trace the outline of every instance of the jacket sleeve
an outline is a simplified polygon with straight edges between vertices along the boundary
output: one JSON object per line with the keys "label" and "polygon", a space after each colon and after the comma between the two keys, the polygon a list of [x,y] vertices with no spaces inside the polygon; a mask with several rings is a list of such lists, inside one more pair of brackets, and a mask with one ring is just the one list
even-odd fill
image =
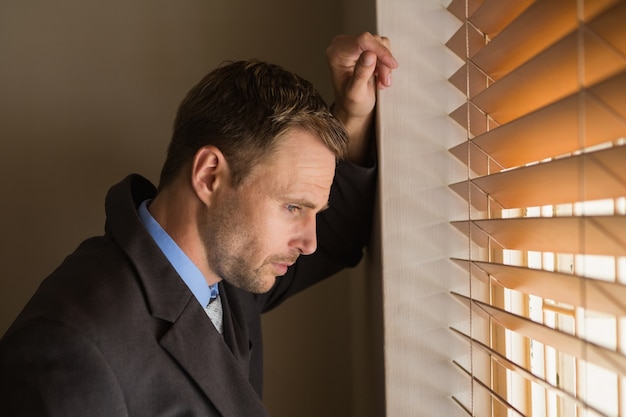
{"label": "jacket sleeve", "polygon": [[18,329],[9,330],[0,343],[0,415],[18,417],[55,417],[114,416],[119,417],[128,416],[123,395],[116,379],[96,346],[69,328],[59,323],[47,321],[39,321]]}
{"label": "jacket sleeve", "polygon": [[365,247],[370,237],[376,181],[376,167],[365,168],[346,162],[342,162],[338,164],[330,195],[329,208],[318,215],[317,222],[317,230],[318,248],[314,254],[300,257],[284,276],[277,279],[277,283],[270,292],[257,296],[262,313],[272,309],[289,297],[334,274],[347,267],[356,266],[362,258]]}

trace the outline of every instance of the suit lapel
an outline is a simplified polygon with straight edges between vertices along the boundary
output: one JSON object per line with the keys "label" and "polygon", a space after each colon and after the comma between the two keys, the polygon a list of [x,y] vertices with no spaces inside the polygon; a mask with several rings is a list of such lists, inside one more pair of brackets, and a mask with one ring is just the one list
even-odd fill
{"label": "suit lapel", "polygon": [[[269,416],[258,395],[252,386],[243,370],[248,368],[242,362],[243,358],[237,358],[229,348],[224,339],[213,326],[199,304],[192,298],[176,321],[162,338],[160,343],[175,359],[197,383],[224,417],[234,417]],[[225,317],[225,332],[233,332],[233,322]]]}
{"label": "suit lapel", "polygon": [[230,349],[232,354],[247,378],[249,378],[250,363],[252,347],[247,327],[243,310],[236,293],[233,293],[231,288],[220,283],[220,292],[223,305],[224,339]]}
{"label": "suit lapel", "polygon": [[224,417],[261,417],[269,416],[257,393],[252,386],[248,377],[250,354],[249,338],[242,309],[237,300],[236,294],[229,295],[230,291],[225,291],[224,308],[224,339],[217,331],[204,311],[172,267],[142,224],[136,211],[141,202],[154,196],[156,190],[148,181],[133,174],[119,184],[111,188],[107,196],[106,207],[107,217],[106,230],[124,250],[135,266],[139,279],[145,292],[147,304],[154,317],[173,324],[160,340],[161,345],[194,380]]}

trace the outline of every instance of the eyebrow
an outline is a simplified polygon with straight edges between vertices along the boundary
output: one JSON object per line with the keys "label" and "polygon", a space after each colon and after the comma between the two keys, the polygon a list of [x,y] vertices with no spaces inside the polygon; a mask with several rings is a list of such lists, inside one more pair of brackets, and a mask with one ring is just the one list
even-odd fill
{"label": "eyebrow", "polygon": [[[295,199],[297,200],[292,200],[293,203],[298,205],[304,207],[314,210],[317,208],[314,204],[307,200],[303,200]],[[328,201],[326,204],[319,209],[318,213],[324,211],[330,207]]]}

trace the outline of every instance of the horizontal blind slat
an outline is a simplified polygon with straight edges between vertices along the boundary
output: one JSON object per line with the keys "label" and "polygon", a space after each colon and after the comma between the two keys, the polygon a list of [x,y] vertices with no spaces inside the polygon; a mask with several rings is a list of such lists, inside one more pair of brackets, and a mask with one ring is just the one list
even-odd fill
{"label": "horizontal blind slat", "polygon": [[489,384],[483,381],[469,371],[458,362],[453,360],[452,362],[456,365],[459,370],[469,377],[476,383],[478,387],[482,388],[491,398],[508,410],[514,412],[517,416],[525,417],[525,415],[503,397],[496,392],[490,388]]}
{"label": "horizontal blind slat", "polygon": [[[466,63],[447,80],[465,95],[467,87],[467,80],[468,76],[472,81],[469,85],[470,90],[469,94],[472,98],[485,89],[491,83],[486,74],[473,64],[470,61],[467,65]],[[469,70],[469,76],[467,73]]]}
{"label": "horizontal blind slat", "polygon": [[[448,115],[464,128],[472,131],[474,135],[478,135],[486,133],[490,129],[487,115],[474,104],[465,102],[467,103],[460,106]],[[468,124],[468,107],[469,109],[469,121],[471,128]]]}
{"label": "horizontal blind slat", "polygon": [[507,369],[517,373],[526,379],[536,383],[562,397],[566,398],[579,406],[593,411],[601,416],[605,416],[605,414],[591,406],[576,396],[576,395],[554,385],[533,373],[528,369],[512,361],[503,354],[495,350],[478,340],[454,328],[450,328],[453,332],[467,342],[479,348],[488,355],[489,355],[499,364]]}
{"label": "horizontal blind slat", "polygon": [[[587,322],[586,310],[593,310],[603,314],[590,314],[595,319],[616,322],[616,344],[623,350],[619,317],[626,317],[626,286],[589,277],[491,262],[509,258],[534,265],[539,256],[531,251],[543,251],[541,265],[554,259],[557,270],[575,261],[575,268],[593,275],[623,277],[623,258],[626,254],[626,218],[623,214],[626,180],[626,0],[481,0],[465,5],[459,0],[452,0],[462,25],[455,40],[460,58],[469,51],[469,59],[448,81],[468,97],[466,102],[451,113],[451,118],[468,130],[468,141],[449,150],[469,167],[467,179],[450,185],[451,189],[468,201],[468,219],[451,223],[486,251],[470,246],[468,259],[451,259],[469,273],[470,297],[452,293],[470,309],[470,328],[489,338],[489,345],[470,339],[471,350],[480,345],[477,355],[490,355],[469,360],[483,372],[484,359],[489,358],[493,367],[478,386],[511,396],[521,386],[509,371],[515,372],[553,392],[559,389],[514,362],[528,338],[537,342],[530,347],[531,356],[545,346],[555,348],[557,362],[575,357],[576,370],[558,370],[560,376],[588,382],[584,373],[578,373],[579,360],[603,367],[618,377],[626,375],[626,355],[575,336]],[[567,314],[566,320],[554,322],[556,329],[526,318],[529,309],[540,315],[520,293],[541,297],[544,312]],[[577,407],[604,415],[575,397],[599,406],[598,400],[582,392],[568,395]],[[545,206],[555,206],[554,213],[571,212],[571,217],[529,217]],[[499,306],[506,298],[509,311],[481,301],[492,300]],[[479,397],[472,391],[472,401],[490,400],[481,392]],[[610,214],[612,209],[621,215],[591,216],[594,211]],[[498,402],[519,404],[509,397]],[[551,373],[556,372],[547,361],[543,363]],[[603,256],[598,261],[588,254]],[[624,393],[619,393],[618,407]],[[465,19],[466,5],[470,16]]]}
{"label": "horizontal blind slat", "polygon": [[485,46],[485,38],[483,34],[478,31],[475,27],[469,24],[460,27],[454,35],[450,38],[446,44],[447,47],[464,61],[468,53],[467,46],[469,43],[469,50],[470,56],[476,53]]}
{"label": "horizontal blind slat", "polygon": [[626,21],[626,3],[619,0],[613,0],[612,3],[618,3],[616,6],[606,11],[597,18],[589,22],[588,26],[600,37],[621,53],[626,55],[626,36],[624,36],[624,25]]}
{"label": "horizontal blind slat", "polygon": [[[527,7],[524,1],[519,4],[501,6],[510,9],[517,7],[525,10],[509,24],[498,16],[494,18],[481,18],[477,16],[483,8],[479,8],[470,20],[479,30],[494,38],[485,47],[478,50],[471,58],[474,63],[494,79],[499,79],[527,61],[578,27],[577,2],[569,0],[552,0],[550,1],[538,1]],[[583,21],[587,21],[614,5],[620,0],[586,0]],[[498,31],[497,36],[493,37],[496,23],[499,26],[504,25],[505,29]],[[606,27],[606,22],[600,22],[599,26]],[[528,30],[531,29],[542,28],[539,30]]]}
{"label": "horizontal blind slat", "polygon": [[552,217],[501,219],[492,219],[450,222],[459,230],[468,235],[471,226],[472,241],[485,248],[491,243],[507,249],[552,252],[574,254],[593,254],[615,256],[623,256],[626,252],[626,216],[612,216]]}
{"label": "horizontal blind slat", "polygon": [[[626,70],[607,80],[532,113],[477,136],[472,141],[462,143],[449,151],[467,165],[468,161],[468,146],[470,146],[471,169],[480,175],[488,173],[486,162],[488,156],[493,159],[489,172],[494,172],[504,168],[509,168],[540,160],[573,152],[580,147],[579,126],[585,126],[585,146],[592,146],[626,136]],[[582,115],[578,112],[582,106],[585,110]]]}
{"label": "horizontal blind slat", "polygon": [[469,20],[475,25],[484,33],[493,38],[516,20],[530,6],[537,0],[484,0],[480,6],[475,8],[469,15]]}
{"label": "horizontal blind slat", "polygon": [[455,403],[468,415],[473,417],[476,415],[470,411],[460,400],[453,395],[452,398]]}
{"label": "horizontal blind slat", "polygon": [[491,209],[496,209],[500,210],[505,208],[501,206],[498,206],[498,202],[493,200],[489,201],[489,196],[482,191],[473,181],[462,181],[448,186],[466,201],[470,202],[473,207],[480,211],[485,212]]}
{"label": "horizontal blind slat", "polygon": [[453,296],[472,311],[487,318],[491,318],[501,326],[531,339],[553,347],[559,351],[566,353],[622,375],[626,377],[626,356],[614,351],[569,334],[549,327],[480,301],[452,292]]}
{"label": "horizontal blind slat", "polygon": [[[484,22],[473,17],[469,19],[482,31],[493,37],[489,44],[474,54],[471,59],[480,68],[495,80],[499,80],[552,44],[570,32],[576,29],[578,25],[576,9],[576,3],[569,0],[536,1],[529,7],[522,14],[509,24],[494,37],[490,25],[492,25],[491,21]],[[542,30],[528,30],[533,27],[540,27]]]}
{"label": "horizontal blind slat", "polygon": [[626,286],[615,282],[605,281],[577,275],[523,267],[490,262],[453,258],[452,261],[464,269],[469,270],[474,277],[484,282],[494,282],[509,289],[538,296],[574,306],[578,306],[620,317],[626,317]]}
{"label": "horizontal blind slat", "polygon": [[[586,53],[584,55],[583,86],[587,87],[604,80],[626,69],[626,57],[585,28],[581,28],[563,39],[492,85],[471,100],[481,111],[487,114],[500,125],[504,124],[549,105],[578,91],[580,83],[578,71],[579,67],[578,38],[581,30]],[[626,24],[622,30],[622,36],[626,36]],[[479,134],[472,131],[474,135]]]}
{"label": "horizontal blind slat", "polygon": [[[499,207],[507,209],[533,206],[550,205],[622,197],[626,196],[626,145],[551,161],[485,176],[450,185],[452,188],[475,207],[484,210],[487,205],[486,200],[491,197]],[[481,191],[472,195],[470,200],[468,194],[469,181]]]}
{"label": "horizontal blind slat", "polygon": [[476,9],[481,6],[484,0],[452,0],[448,6],[447,10],[460,20],[465,22],[466,12],[466,6],[470,15],[475,12]]}

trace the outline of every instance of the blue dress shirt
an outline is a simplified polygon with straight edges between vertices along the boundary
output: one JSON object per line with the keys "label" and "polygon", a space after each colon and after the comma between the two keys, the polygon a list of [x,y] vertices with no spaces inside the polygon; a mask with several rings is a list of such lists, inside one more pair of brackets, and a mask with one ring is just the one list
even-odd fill
{"label": "blue dress shirt", "polygon": [[202,273],[198,268],[167,233],[148,211],[147,207],[151,200],[145,200],[139,207],[138,212],[141,220],[147,230],[168,260],[191,291],[200,304],[204,308],[208,305],[209,301],[215,298],[219,295],[218,284],[208,285]]}

